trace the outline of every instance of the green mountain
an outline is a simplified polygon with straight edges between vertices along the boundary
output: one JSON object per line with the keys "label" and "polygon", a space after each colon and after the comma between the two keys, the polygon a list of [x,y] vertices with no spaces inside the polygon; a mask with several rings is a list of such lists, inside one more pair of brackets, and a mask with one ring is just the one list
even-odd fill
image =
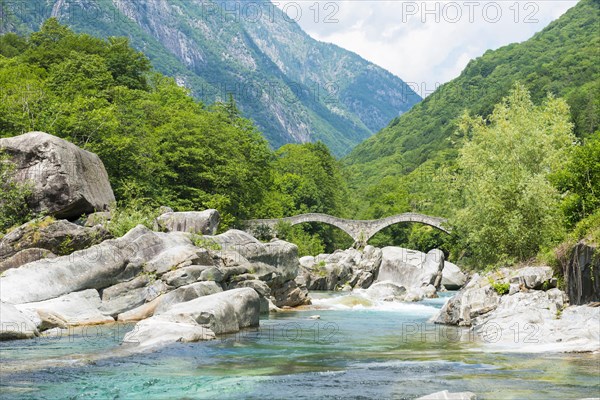
{"label": "green mountain", "polygon": [[[531,91],[533,101],[537,104],[550,93],[566,99],[570,106],[576,133],[581,139],[598,129],[600,120],[600,0],[582,0],[564,15],[527,41],[506,46],[494,51],[488,51],[482,56],[470,62],[459,77],[445,84],[407,113],[395,119],[383,130],[359,145],[344,160],[350,180],[351,188],[364,195],[366,203],[373,202],[366,198],[384,178],[411,182],[412,208],[428,211],[435,209],[432,199],[415,200],[436,173],[442,166],[451,164],[457,153],[459,141],[452,139],[457,127],[456,120],[466,109],[472,114],[486,116],[490,114],[494,105],[507,95],[517,81]],[[369,206],[361,205],[363,210]]]}
{"label": "green mountain", "polygon": [[143,0],[35,0],[24,2],[0,1],[0,33],[10,31],[25,33],[36,30],[45,19],[53,15],[76,31],[101,37],[127,36],[135,48],[145,53],[158,71],[176,78],[178,84],[188,87],[194,96],[206,102],[225,100],[232,94],[243,114],[254,120],[273,147],[295,142],[324,141],[336,155],[346,154],[350,149],[382,128],[394,118],[407,111],[421,99],[399,78],[352,53],[334,45],[318,42],[306,34],[297,24],[270,2],[231,1]]}

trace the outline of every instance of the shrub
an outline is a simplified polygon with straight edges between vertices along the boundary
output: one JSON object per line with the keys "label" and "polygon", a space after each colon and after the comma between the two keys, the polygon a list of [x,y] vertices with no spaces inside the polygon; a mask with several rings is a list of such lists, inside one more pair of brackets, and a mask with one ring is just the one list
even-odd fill
{"label": "shrub", "polygon": [[153,229],[155,219],[160,215],[159,210],[147,205],[143,205],[141,201],[135,201],[130,204],[115,208],[111,211],[112,217],[110,222],[108,225],[108,229],[114,237],[120,237],[124,235],[132,229],[139,225],[143,225],[150,229]]}
{"label": "shrub", "polygon": [[492,282],[491,286],[497,294],[501,296],[506,294],[508,293],[510,288],[510,284],[508,283],[496,282]]}
{"label": "shrub", "polygon": [[27,199],[31,194],[31,185],[18,182],[14,179],[14,175],[16,167],[10,160],[8,156],[0,151],[0,233],[6,232],[10,228],[16,225],[20,225],[30,220],[33,216],[32,212],[27,203]]}
{"label": "shrub", "polygon": [[204,237],[203,235],[193,234],[191,237],[192,242],[196,247],[203,248],[208,250],[212,250],[217,251],[222,249],[222,246],[213,239],[211,238]]}

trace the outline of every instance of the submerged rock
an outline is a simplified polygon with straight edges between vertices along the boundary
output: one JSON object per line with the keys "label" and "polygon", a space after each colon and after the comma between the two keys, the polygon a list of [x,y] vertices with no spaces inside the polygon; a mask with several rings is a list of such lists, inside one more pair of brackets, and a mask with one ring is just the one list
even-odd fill
{"label": "submerged rock", "polygon": [[371,298],[376,300],[391,301],[403,301],[407,291],[405,287],[396,284],[396,283],[389,281],[385,281],[381,282],[377,282],[364,291]]}
{"label": "submerged rock", "polygon": [[66,219],[76,219],[82,215],[104,210],[116,201],[109,182],[107,173],[103,164],[98,156],[60,138],[41,132],[31,132],[18,136],[0,139],[0,147],[7,152],[17,167],[15,176],[18,181],[30,184],[32,188],[32,195],[29,200],[30,206],[36,213],[44,213]]}

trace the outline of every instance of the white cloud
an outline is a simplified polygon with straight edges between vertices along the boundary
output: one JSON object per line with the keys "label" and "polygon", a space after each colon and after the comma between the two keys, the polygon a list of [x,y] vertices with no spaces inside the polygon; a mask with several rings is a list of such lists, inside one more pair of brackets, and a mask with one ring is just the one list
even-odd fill
{"label": "white cloud", "polygon": [[[295,1],[302,7],[302,16],[297,19],[303,29],[316,39],[333,43],[357,53],[366,59],[387,69],[408,82],[413,82],[432,90],[437,83],[443,83],[458,76],[470,60],[481,55],[488,49],[495,49],[510,43],[525,41],[577,3],[573,0],[513,1],[378,1],[374,0],[348,1]],[[286,2],[279,3],[279,7],[285,7]]]}

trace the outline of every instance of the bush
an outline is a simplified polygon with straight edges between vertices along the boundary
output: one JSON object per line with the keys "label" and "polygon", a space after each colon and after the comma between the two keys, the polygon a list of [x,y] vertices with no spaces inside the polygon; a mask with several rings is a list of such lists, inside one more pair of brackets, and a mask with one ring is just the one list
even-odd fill
{"label": "bush", "polygon": [[124,235],[132,229],[139,225],[143,225],[150,229],[153,229],[155,219],[159,216],[160,212],[158,209],[147,205],[143,205],[142,202],[138,201],[116,208],[111,211],[112,215],[111,221],[108,225],[108,229],[114,237],[120,237]]}
{"label": "bush", "polygon": [[312,235],[303,230],[301,226],[292,226],[288,223],[280,222],[275,227],[278,238],[288,241],[297,245],[298,247],[298,252],[300,257],[311,255],[315,256],[325,252],[325,247],[321,239],[318,235]]}
{"label": "bush", "polygon": [[501,296],[506,294],[509,293],[510,285],[509,283],[496,282],[492,282],[491,285],[494,290],[497,294]]}
{"label": "bush", "polygon": [[191,237],[192,243],[197,247],[209,250],[217,251],[222,250],[222,246],[213,239],[211,238],[207,238],[202,235],[197,234],[193,234]]}
{"label": "bush", "polygon": [[27,199],[31,194],[31,185],[25,184],[18,182],[14,179],[15,165],[10,161],[8,156],[0,151],[0,233],[5,232],[10,228],[16,225],[20,225],[33,218],[33,214],[27,203]]}

